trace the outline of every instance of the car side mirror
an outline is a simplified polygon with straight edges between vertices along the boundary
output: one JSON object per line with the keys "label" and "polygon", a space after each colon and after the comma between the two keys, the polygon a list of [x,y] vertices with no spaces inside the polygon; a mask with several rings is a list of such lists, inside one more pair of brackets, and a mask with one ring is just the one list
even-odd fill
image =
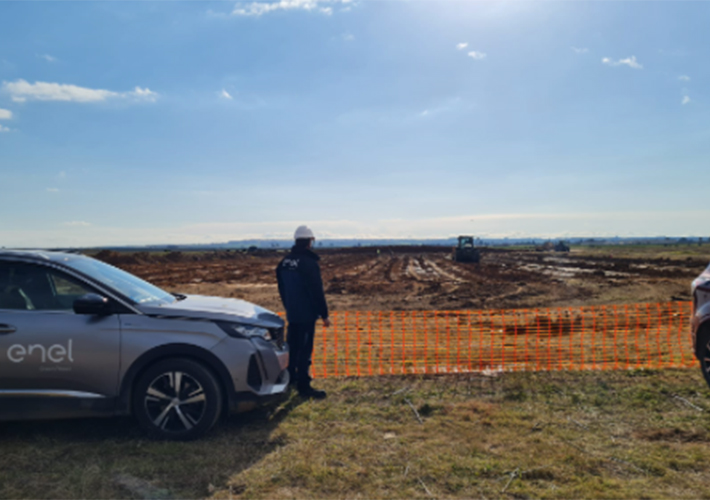
{"label": "car side mirror", "polygon": [[73,304],[73,309],[76,314],[89,315],[100,315],[100,316],[113,314],[112,307],[109,299],[100,295],[93,293],[88,293],[76,299]]}

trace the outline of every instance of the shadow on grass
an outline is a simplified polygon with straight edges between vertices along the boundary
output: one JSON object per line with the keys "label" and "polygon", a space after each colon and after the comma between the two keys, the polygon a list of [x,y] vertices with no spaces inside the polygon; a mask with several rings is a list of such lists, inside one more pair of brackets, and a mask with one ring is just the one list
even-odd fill
{"label": "shadow on grass", "polygon": [[[269,405],[224,419],[205,438],[189,442],[173,442],[148,439],[133,419],[125,417],[65,420],[50,420],[0,423],[0,497],[54,498],[59,497],[146,497],[139,491],[167,491],[169,497],[207,497],[212,487],[222,487],[228,478],[249,468],[277,449],[287,444],[286,439],[277,432],[279,425],[303,400],[292,393]],[[126,476],[143,489],[134,491],[127,485]],[[27,482],[28,474],[36,478]]]}

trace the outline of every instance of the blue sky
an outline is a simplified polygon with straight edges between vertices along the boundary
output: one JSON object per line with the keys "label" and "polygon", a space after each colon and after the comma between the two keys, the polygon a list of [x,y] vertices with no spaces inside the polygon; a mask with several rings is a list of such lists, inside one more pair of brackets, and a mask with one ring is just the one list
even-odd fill
{"label": "blue sky", "polygon": [[444,237],[466,232],[482,236],[582,236],[705,235],[710,214],[703,189],[710,182],[710,2],[616,2],[284,0],[273,2],[0,2],[0,246],[48,246],[208,242],[257,237],[288,237],[298,224],[308,223],[320,237]]}

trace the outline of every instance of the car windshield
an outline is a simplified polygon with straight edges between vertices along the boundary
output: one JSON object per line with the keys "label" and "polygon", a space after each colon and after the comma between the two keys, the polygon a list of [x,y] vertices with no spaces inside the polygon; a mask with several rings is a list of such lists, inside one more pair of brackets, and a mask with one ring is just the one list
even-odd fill
{"label": "car windshield", "polygon": [[68,260],[65,264],[99,282],[109,287],[138,304],[145,304],[158,305],[176,302],[176,297],[165,291],[127,272],[97,260],[85,256]]}

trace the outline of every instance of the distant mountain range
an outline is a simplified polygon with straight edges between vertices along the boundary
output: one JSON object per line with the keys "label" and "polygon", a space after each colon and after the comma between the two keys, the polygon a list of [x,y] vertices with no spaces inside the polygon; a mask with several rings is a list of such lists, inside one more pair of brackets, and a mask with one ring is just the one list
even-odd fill
{"label": "distant mountain range", "polygon": [[[564,241],[571,245],[612,245],[635,244],[691,244],[710,243],[710,237],[621,237],[593,238],[573,237],[562,239],[532,238],[476,238],[476,246],[499,247],[529,245],[533,246],[543,244],[549,241]],[[105,249],[117,251],[199,251],[245,249],[255,247],[261,249],[279,249],[290,248],[294,240],[276,239],[249,239],[247,240],[236,240],[220,243],[174,245],[118,246],[95,247],[98,249]],[[380,247],[395,246],[441,246],[452,247],[457,244],[457,239],[453,237],[436,239],[332,239],[316,240],[316,248]]]}

